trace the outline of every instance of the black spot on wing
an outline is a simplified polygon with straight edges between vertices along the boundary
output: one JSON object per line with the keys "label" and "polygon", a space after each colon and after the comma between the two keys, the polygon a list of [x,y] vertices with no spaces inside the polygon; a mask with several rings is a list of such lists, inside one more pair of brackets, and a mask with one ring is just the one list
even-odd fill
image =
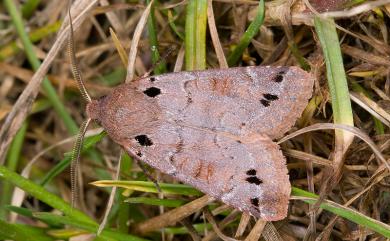
{"label": "black spot on wing", "polygon": [[255,176],[249,176],[251,177],[247,177],[246,180],[248,182],[251,184],[260,185],[262,182],[263,184],[262,180]]}
{"label": "black spot on wing", "polygon": [[149,146],[153,145],[153,143],[151,139],[146,135],[139,135],[135,137],[135,139],[140,145],[145,146]]}
{"label": "black spot on wing", "polygon": [[282,70],[280,71],[274,76],[273,81],[279,83],[283,81],[284,79],[285,73],[286,75],[286,70]]}
{"label": "black spot on wing", "polygon": [[252,205],[254,205],[256,207],[260,206],[259,205],[259,199],[257,198],[251,198],[250,200]]}
{"label": "black spot on wing", "polygon": [[267,93],[263,94],[263,99],[260,100],[261,104],[266,107],[270,106],[270,104],[271,102],[279,99],[280,98],[276,95],[270,94],[271,93]]}
{"label": "black spot on wing", "polygon": [[265,93],[267,94],[263,94],[264,98],[267,100],[271,101],[278,100],[279,99],[277,95],[272,95],[274,94]]}
{"label": "black spot on wing", "polygon": [[246,174],[252,176],[256,175],[257,171],[255,169],[251,169],[247,171]]}
{"label": "black spot on wing", "polygon": [[148,96],[153,98],[159,95],[160,93],[161,95],[161,90],[159,88],[153,87],[151,87],[142,92]]}
{"label": "black spot on wing", "polygon": [[156,78],[152,76],[152,78],[151,76],[149,80],[151,81],[149,82],[155,82],[156,80]]}
{"label": "black spot on wing", "polygon": [[264,107],[268,107],[270,105],[270,101],[269,101],[265,99],[261,99],[260,102]]}

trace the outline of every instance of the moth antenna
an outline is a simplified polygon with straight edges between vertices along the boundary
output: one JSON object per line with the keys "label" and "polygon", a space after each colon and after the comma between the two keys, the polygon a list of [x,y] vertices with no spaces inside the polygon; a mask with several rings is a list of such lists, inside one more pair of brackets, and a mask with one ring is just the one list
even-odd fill
{"label": "moth antenna", "polygon": [[90,118],[83,122],[81,126],[75,143],[73,149],[71,160],[71,206],[74,207],[78,196],[78,182],[77,182],[79,167],[79,161],[81,150],[83,144],[84,136],[89,125],[91,121],[91,119]]}
{"label": "moth antenna", "polygon": [[68,50],[70,58],[71,64],[72,73],[77,83],[80,92],[84,100],[88,102],[88,103],[91,102],[91,98],[86,88],[80,71],[78,67],[76,58],[75,54],[74,37],[74,33],[72,19],[70,11],[70,7],[71,5],[70,3],[68,10],[69,21],[70,27],[70,33],[68,43]]}
{"label": "moth antenna", "polygon": [[164,54],[164,55],[159,58],[151,67],[141,78],[143,78],[149,76],[152,71],[159,65],[163,62],[162,61],[166,60],[168,56],[170,56],[176,48],[175,46],[172,46],[168,48],[168,49]]}
{"label": "moth antenna", "polygon": [[159,193],[162,193],[162,191],[156,179],[152,176],[151,176],[149,172],[141,161],[135,158],[136,161],[138,166],[140,167],[149,180],[151,180],[154,184]]}

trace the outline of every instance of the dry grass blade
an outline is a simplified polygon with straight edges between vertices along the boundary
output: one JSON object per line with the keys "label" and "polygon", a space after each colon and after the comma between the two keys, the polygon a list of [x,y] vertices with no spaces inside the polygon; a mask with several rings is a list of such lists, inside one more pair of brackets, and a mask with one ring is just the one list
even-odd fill
{"label": "dry grass blade", "polygon": [[210,29],[210,34],[216,53],[220,68],[228,68],[228,64],[224,54],[222,46],[218,36],[217,28],[216,27],[214,14],[212,4],[212,0],[208,0],[207,13],[209,29]]}
{"label": "dry grass blade", "polygon": [[[20,68],[20,67],[5,63],[6,62],[0,62],[0,70],[6,74],[7,74],[16,78],[23,81],[25,83],[29,83],[34,74],[34,72],[25,68]],[[72,79],[70,78],[64,79],[59,76],[53,75],[48,75],[48,80],[49,78],[50,82],[57,86],[62,85],[66,88],[67,88],[78,91],[78,86],[76,82]],[[88,82],[84,84],[88,90],[92,90],[101,93],[107,93],[111,90],[109,89],[111,88],[94,83]]]}
{"label": "dry grass blade", "polygon": [[382,122],[384,124],[390,127],[390,114],[387,112],[382,108],[375,102],[368,98],[364,95],[360,93],[351,92],[350,95],[351,99],[356,103],[367,111]]}
{"label": "dry grass blade", "polygon": [[259,219],[261,220],[258,220],[253,228],[249,234],[246,238],[245,241],[255,241],[259,240],[267,223],[266,221]]}
{"label": "dry grass blade", "polygon": [[227,236],[223,234],[218,225],[214,219],[214,218],[210,211],[206,208],[204,210],[204,214],[209,223],[212,225],[213,229],[218,236],[220,238],[225,241],[237,241],[237,240]]}
{"label": "dry grass blade", "polygon": [[364,61],[368,63],[379,65],[390,66],[390,58],[385,56],[381,56],[373,53],[367,52],[357,48],[356,48],[345,44],[341,46],[342,52],[348,55],[349,55],[354,58]]}
{"label": "dry grass blade", "polygon": [[[237,210],[235,210],[233,211],[221,221],[218,224],[219,231],[220,230],[222,230],[226,228],[228,224],[229,224],[234,221],[235,221],[236,217],[241,213]],[[219,235],[215,232],[210,232],[201,240],[204,241],[210,241],[215,240],[215,238]],[[213,210],[212,215],[215,215]]]}
{"label": "dry grass blade", "polygon": [[[108,11],[104,14],[106,14],[107,18],[116,31],[117,32],[118,32],[120,36],[123,36],[125,34],[125,30],[124,27],[118,17],[115,13],[116,12],[108,12]],[[101,6],[105,7],[109,7],[109,2],[106,0],[99,0]]]}
{"label": "dry grass blade", "polygon": [[332,162],[327,159],[311,154],[301,151],[291,149],[288,149],[283,151],[283,153],[287,156],[295,158],[306,161],[310,161],[316,164],[321,165],[326,167],[330,167],[333,165]]}
{"label": "dry grass blade", "polygon": [[118,38],[115,32],[112,28],[109,28],[110,34],[119,55],[122,62],[125,67],[128,66],[129,61],[125,49]]}
{"label": "dry grass blade", "polygon": [[376,1],[371,1],[352,8],[348,10],[338,11],[329,12],[323,13],[319,16],[326,18],[347,18],[366,12],[373,10],[373,9],[390,3],[390,0],[378,0]]}
{"label": "dry grass blade", "polygon": [[[31,80],[17,100],[2,126],[0,132],[0,165],[4,162],[5,155],[7,152],[8,147],[17,131],[20,127],[31,109],[33,103],[39,91],[40,85],[50,66],[57,55],[62,49],[67,40],[70,28],[65,20],[59,32],[56,40],[40,67],[35,73]],[[74,20],[74,26],[76,30],[87,17],[89,11],[93,8],[97,1],[98,0],[80,0],[72,5],[71,13],[73,16],[77,16]]]}
{"label": "dry grass blade", "polygon": [[142,14],[140,19],[134,32],[133,38],[131,42],[131,45],[128,58],[129,62],[127,68],[126,83],[129,83],[134,77],[134,70],[137,53],[138,44],[142,34],[144,28],[147,22],[151,7],[154,1],[155,0],[151,0],[147,7]]}
{"label": "dry grass blade", "polygon": [[355,127],[347,125],[338,124],[324,123],[318,123],[320,124],[315,124],[301,129],[295,132],[284,137],[278,141],[278,144],[285,142],[287,140],[302,134],[305,133],[318,130],[323,130],[330,129],[335,130],[337,129],[346,131],[352,133],[359,138],[367,143],[373,151],[376,156],[386,167],[390,172],[390,167],[385,158],[382,154],[380,150],[376,145],[372,140],[370,140],[372,139],[359,129]]}
{"label": "dry grass blade", "polygon": [[188,231],[193,241],[201,241],[201,237],[200,236],[194,227],[189,219],[190,218],[186,218],[179,222],[188,230]]}
{"label": "dry grass blade", "polygon": [[240,222],[236,231],[235,238],[237,238],[241,237],[244,233],[249,223],[251,216],[249,214],[245,213],[243,213],[241,217]]}
{"label": "dry grass blade", "polygon": [[154,217],[136,225],[135,231],[141,233],[147,233],[156,230],[160,229],[167,226],[173,225],[181,220],[186,217],[199,210],[214,200],[211,196],[206,195],[204,196],[184,205],[177,208],[169,211],[159,216]]}

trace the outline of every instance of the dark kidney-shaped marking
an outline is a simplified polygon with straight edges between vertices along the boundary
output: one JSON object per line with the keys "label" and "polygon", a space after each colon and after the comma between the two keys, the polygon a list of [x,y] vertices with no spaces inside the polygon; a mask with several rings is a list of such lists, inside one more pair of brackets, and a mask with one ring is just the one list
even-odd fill
{"label": "dark kidney-shaped marking", "polygon": [[291,190],[285,158],[277,145],[271,140],[281,136],[293,125],[302,112],[311,96],[314,79],[311,75],[296,67],[243,67],[227,69],[173,73],[145,78],[115,87],[111,94],[101,99],[92,101],[87,107],[88,116],[100,123],[114,141],[121,145],[129,154],[166,173],[238,209],[269,221],[283,219],[287,214],[288,202]]}

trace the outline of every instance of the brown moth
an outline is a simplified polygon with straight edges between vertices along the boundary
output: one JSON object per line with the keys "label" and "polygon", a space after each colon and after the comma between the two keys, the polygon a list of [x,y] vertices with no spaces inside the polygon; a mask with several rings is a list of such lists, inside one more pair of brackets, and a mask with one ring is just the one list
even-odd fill
{"label": "brown moth", "polygon": [[88,116],[100,124],[114,141],[120,145],[132,156],[165,173],[174,177],[182,182],[190,185],[229,205],[254,216],[269,221],[279,220],[286,217],[291,188],[285,159],[277,144],[271,140],[282,136],[293,125],[304,109],[311,96],[314,80],[310,74],[297,67],[267,67],[258,66],[173,73],[143,78],[115,87],[109,95],[90,101],[86,108]]}

